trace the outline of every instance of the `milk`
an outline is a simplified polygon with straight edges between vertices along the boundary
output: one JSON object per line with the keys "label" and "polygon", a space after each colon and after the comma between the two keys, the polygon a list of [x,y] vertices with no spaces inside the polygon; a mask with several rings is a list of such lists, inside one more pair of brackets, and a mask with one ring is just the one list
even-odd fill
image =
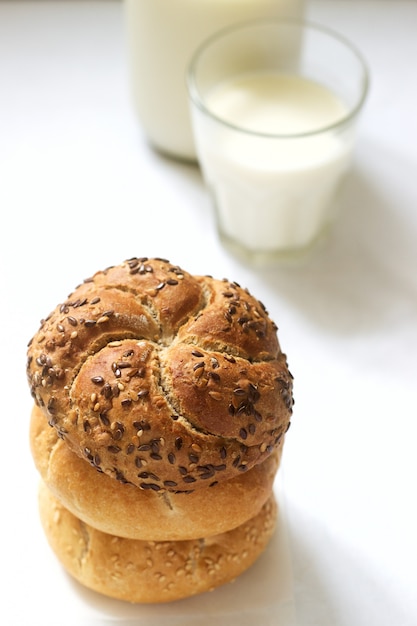
{"label": "milk", "polygon": [[266,17],[301,17],[305,0],[125,0],[125,5],[131,78],[134,105],[141,125],[150,142],[162,151],[181,158],[195,160],[196,154],[190,119],[185,82],[186,68],[197,46],[210,35],[221,28],[238,22]]}
{"label": "milk", "polygon": [[336,126],[345,117],[347,110],[342,101],[328,89],[314,81],[299,76],[270,72],[260,72],[255,74],[238,75],[213,87],[205,96],[205,104],[210,116],[196,108],[193,113],[200,162],[216,208],[219,229],[222,237],[236,243],[249,252],[281,252],[305,248],[316,239],[332,216],[332,199],[341,179],[349,164],[353,144],[351,133]]}

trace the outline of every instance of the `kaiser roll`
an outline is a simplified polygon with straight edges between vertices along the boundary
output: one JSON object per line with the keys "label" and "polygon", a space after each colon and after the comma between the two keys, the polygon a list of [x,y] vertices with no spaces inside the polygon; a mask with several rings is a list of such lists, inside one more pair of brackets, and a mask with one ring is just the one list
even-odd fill
{"label": "kaiser roll", "polygon": [[137,603],[158,603],[171,601],[205,592],[233,580],[254,563],[264,550],[274,532],[276,520],[276,504],[272,495],[255,517],[234,529],[222,534],[190,541],[160,542],[127,539],[103,533],[79,520],[57,501],[45,485],[41,483],[39,497],[41,521],[47,538],[53,551],[68,573],[86,587],[110,597]]}
{"label": "kaiser roll", "polygon": [[262,304],[246,290],[234,282],[190,274],[164,259],[133,258],[99,272],[81,284],[43,320],[28,348],[27,374],[33,398],[45,418],[72,451],[98,470],[123,483],[129,483],[145,491],[182,493],[206,488],[237,477],[267,459],[280,445],[289,426],[292,410],[292,377],[277,338],[277,329]]}

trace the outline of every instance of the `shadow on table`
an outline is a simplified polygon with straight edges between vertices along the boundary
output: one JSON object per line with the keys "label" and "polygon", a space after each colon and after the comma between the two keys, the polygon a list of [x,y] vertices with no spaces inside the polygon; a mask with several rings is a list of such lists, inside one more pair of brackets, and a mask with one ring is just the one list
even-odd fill
{"label": "shadow on table", "polygon": [[[384,187],[389,191],[382,194],[382,185],[376,177],[383,176],[384,172],[364,171],[356,167],[347,179],[340,195],[340,214],[328,238],[303,262],[267,268],[257,272],[261,280],[282,297],[293,304],[299,313],[318,325],[333,333],[365,333],[401,316],[402,311],[413,312],[417,315],[417,292],[415,274],[417,263],[417,246],[415,236],[407,222],[406,210],[410,210],[410,200],[401,198],[401,189],[393,189],[389,184]],[[410,163],[402,163],[397,155],[385,154],[387,164],[384,171],[393,168],[402,169],[404,176],[415,176]],[[380,146],[371,146],[367,152],[378,150]]]}
{"label": "shadow on table", "polygon": [[210,626],[337,626],[358,626],[408,624],[406,615],[402,616],[403,609],[390,597],[389,590],[382,588],[375,575],[370,573],[357,555],[351,553],[322,526],[298,511],[291,509],[289,516],[286,510],[275,534],[266,551],[256,563],[233,583],[196,597],[160,605],[134,605],[104,597],[85,588],[69,578],[69,582],[79,600],[85,604],[87,617],[82,622],[82,626]]}

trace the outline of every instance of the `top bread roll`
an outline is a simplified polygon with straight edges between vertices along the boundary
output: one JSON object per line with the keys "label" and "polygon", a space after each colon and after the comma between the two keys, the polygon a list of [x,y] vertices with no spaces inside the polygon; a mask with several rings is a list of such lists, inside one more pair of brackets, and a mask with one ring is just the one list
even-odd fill
{"label": "top bread roll", "polygon": [[77,287],[74,292],[47,317],[29,344],[27,374],[33,397],[49,422],[72,450],[99,470],[123,482],[129,482],[143,489],[186,492],[227,480],[265,460],[279,444],[289,426],[292,410],[292,378],[277,338],[277,328],[260,302],[236,283],[209,277],[193,276],[164,259],[132,258],[119,265],[100,271]]}

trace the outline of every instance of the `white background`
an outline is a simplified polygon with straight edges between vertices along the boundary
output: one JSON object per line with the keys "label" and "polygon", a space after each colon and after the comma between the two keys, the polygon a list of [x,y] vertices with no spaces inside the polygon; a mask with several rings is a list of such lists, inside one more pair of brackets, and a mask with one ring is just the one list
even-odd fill
{"label": "white background", "polygon": [[[371,68],[371,91],[361,121],[354,169],[340,194],[341,215],[330,237],[305,265],[256,269],[241,264],[218,245],[210,204],[198,168],[169,160],[151,151],[132,112],[127,72],[122,3],[115,1],[0,2],[0,146],[1,274],[2,492],[1,607],[7,624],[163,624],[262,624],[313,626],[414,626],[417,622],[416,580],[417,364],[417,2],[407,1],[310,1],[308,16],[348,36],[362,51]],[[39,323],[85,276],[134,255],[163,256],[193,273],[227,277],[247,287],[264,302],[279,327],[279,337],[295,378],[295,416],[287,439],[281,477],[281,498],[286,519],[279,538],[289,549],[290,560],[282,563],[287,585],[283,600],[271,550],[260,567],[228,589],[168,607],[131,607],[85,592],[67,578],[50,552],[38,523],[36,496],[38,478],[29,453],[28,428],[31,400],[25,378],[26,345]],[[271,573],[263,588],[258,579],[257,595],[247,593],[253,580]],[[285,600],[294,610],[279,613]]]}

